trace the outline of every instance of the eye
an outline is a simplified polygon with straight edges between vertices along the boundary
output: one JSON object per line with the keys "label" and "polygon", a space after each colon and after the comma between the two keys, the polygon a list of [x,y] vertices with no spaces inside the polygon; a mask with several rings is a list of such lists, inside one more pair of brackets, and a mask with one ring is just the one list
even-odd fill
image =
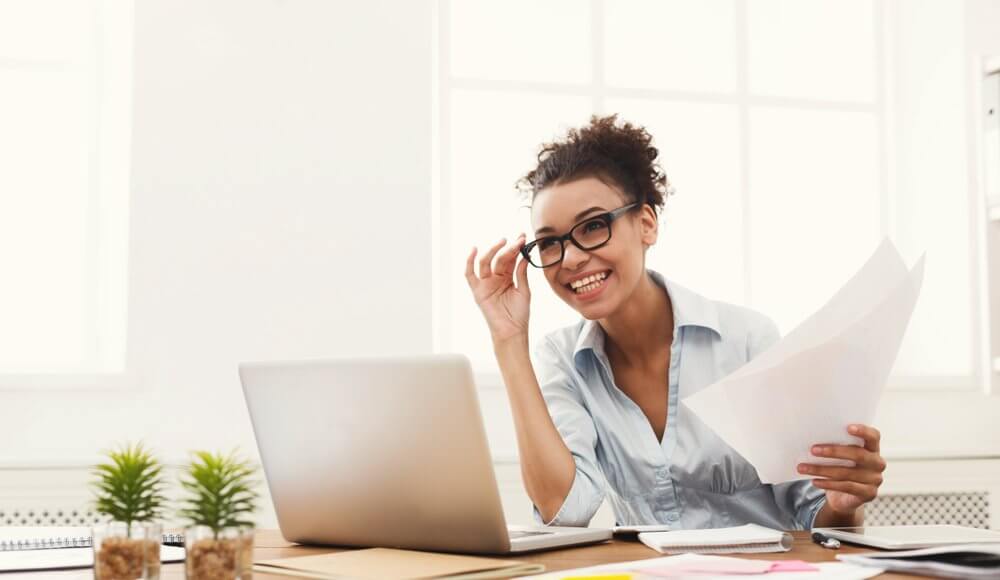
{"label": "eye", "polygon": [[582,227],[583,233],[591,233],[595,231],[603,230],[606,226],[604,221],[596,219],[585,223]]}
{"label": "eye", "polygon": [[536,241],[536,244],[539,250],[544,251],[550,250],[559,245],[559,241],[558,238],[552,237],[548,237]]}

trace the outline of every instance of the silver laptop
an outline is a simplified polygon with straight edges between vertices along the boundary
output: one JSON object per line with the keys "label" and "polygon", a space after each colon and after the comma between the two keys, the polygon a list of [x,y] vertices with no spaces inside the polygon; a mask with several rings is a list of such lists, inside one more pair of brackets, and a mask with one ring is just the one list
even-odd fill
{"label": "silver laptop", "polygon": [[506,526],[468,359],[453,354],[421,357],[335,360],[241,364],[238,370],[282,535],[289,541],[311,544],[394,547],[465,553],[500,554],[603,541],[612,537],[609,529]]}

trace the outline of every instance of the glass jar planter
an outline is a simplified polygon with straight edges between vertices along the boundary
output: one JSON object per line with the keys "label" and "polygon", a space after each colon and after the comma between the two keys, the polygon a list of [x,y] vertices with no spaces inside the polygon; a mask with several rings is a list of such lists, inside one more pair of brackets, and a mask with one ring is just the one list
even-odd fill
{"label": "glass jar planter", "polygon": [[252,578],[252,565],[254,532],[253,528],[230,527],[221,529],[217,534],[208,526],[194,526],[186,529],[184,534],[186,554],[185,567],[187,580],[243,580]]}
{"label": "glass jar planter", "polygon": [[94,566],[94,580],[160,580],[160,547],[162,539],[162,524],[150,522],[133,522],[130,526],[123,522],[113,522],[106,524],[92,527]]}

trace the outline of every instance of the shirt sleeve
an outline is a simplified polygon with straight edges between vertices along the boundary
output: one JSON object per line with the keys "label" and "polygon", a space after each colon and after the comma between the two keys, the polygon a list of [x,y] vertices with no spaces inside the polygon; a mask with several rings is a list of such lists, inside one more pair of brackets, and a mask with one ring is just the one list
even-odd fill
{"label": "shirt sleeve", "polygon": [[[813,527],[816,516],[825,503],[826,499],[825,492],[813,486],[810,480],[804,479],[770,485],[776,504],[781,507],[784,512],[790,516],[798,529],[809,530]],[[775,323],[769,318],[762,315],[760,324],[749,333],[748,340],[748,360],[756,356],[780,340],[780,333]]]}
{"label": "shirt sleeve", "polygon": [[824,491],[813,486],[810,480],[805,479],[779,483],[771,485],[776,504],[781,507],[793,520],[798,530],[812,530],[816,516],[825,503],[826,499]]}
{"label": "shirt sleeve", "polygon": [[536,351],[535,368],[542,394],[555,426],[572,454],[576,468],[573,483],[562,505],[552,520],[545,523],[536,505],[533,510],[534,521],[545,525],[586,527],[604,500],[604,478],[596,459],[597,434],[593,418],[584,404],[583,399],[566,367],[566,362],[547,337]]}

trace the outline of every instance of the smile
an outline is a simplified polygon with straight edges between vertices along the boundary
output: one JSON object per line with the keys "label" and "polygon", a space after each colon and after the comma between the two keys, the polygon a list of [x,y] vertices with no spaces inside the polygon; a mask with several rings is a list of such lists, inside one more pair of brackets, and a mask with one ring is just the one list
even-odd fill
{"label": "smile", "polygon": [[600,288],[604,283],[611,271],[606,271],[595,274],[573,281],[568,284],[569,288],[579,295],[592,292]]}

